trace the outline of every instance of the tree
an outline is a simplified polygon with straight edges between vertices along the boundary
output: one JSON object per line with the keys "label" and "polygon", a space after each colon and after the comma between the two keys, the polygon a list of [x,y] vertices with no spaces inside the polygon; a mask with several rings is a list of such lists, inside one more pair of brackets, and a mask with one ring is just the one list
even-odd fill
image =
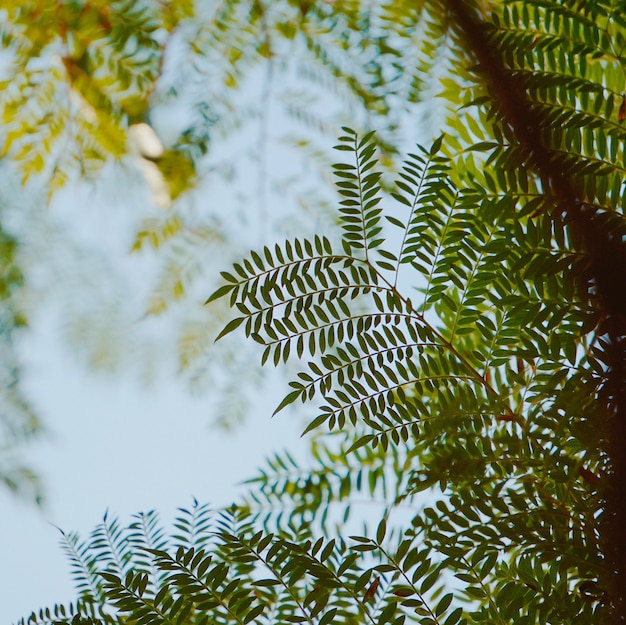
{"label": "tree", "polygon": [[[239,328],[263,347],[262,363],[296,360],[304,365],[278,409],[319,398],[318,416],[309,424],[316,467],[303,469],[287,454],[273,459],[240,505],[213,515],[200,503],[182,512],[171,538],[160,528],[154,513],[140,515],[127,530],[107,518],[86,544],[71,535],[66,540],[81,593],[79,606],[31,616],[32,623],[80,621],[172,623],[192,622],[425,623],[618,623],[626,620],[623,502],[618,497],[624,474],[624,292],[623,145],[626,114],[621,63],[626,22],[612,2],[518,2],[489,6],[450,0],[445,3],[395,4],[397,13],[425,10],[431,35],[420,53],[433,52],[432,41],[444,39],[456,80],[444,93],[455,114],[447,117],[446,135],[408,154],[392,184],[378,167],[379,145],[375,136],[344,128],[337,148],[349,158],[334,165],[340,199],[341,238],[308,237],[261,249],[235,264],[209,302],[227,298],[236,314],[219,338]],[[355,493],[378,506],[378,517],[355,510]]]}

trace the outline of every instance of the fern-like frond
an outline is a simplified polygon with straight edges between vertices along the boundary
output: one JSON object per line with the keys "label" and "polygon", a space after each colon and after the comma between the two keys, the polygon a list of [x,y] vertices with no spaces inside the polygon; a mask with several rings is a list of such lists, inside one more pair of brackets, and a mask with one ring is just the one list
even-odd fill
{"label": "fern-like frond", "polygon": [[[312,357],[279,407],[321,396],[319,412],[306,431],[327,423],[330,430],[343,429],[355,441],[347,455],[371,446],[383,458],[393,450],[410,449],[416,462],[405,469],[410,481],[405,493],[412,497],[427,488],[454,493],[453,512],[444,499],[437,504],[438,512],[426,511],[414,520],[415,532],[441,553],[443,563],[468,584],[466,598],[484,599],[474,618],[496,618],[501,611],[491,599],[502,592],[498,577],[534,553],[555,559],[557,546],[574,534],[592,530],[587,515],[599,502],[585,490],[602,464],[597,448],[580,438],[580,432],[565,435],[563,422],[581,422],[578,405],[570,399],[598,387],[599,379],[583,363],[591,355],[586,334],[594,325],[594,312],[571,286],[581,266],[581,256],[569,250],[563,222],[542,213],[545,200],[533,175],[503,175],[490,167],[501,156],[485,161],[483,173],[468,160],[466,178],[449,179],[449,160],[436,155],[440,144],[408,157],[394,197],[409,212],[408,220],[389,215],[391,224],[401,228],[400,250],[394,254],[381,245],[381,262],[364,255],[362,246],[349,245],[358,229],[357,212],[350,213],[344,236],[344,255],[338,256],[322,242],[289,244],[240,263],[214,297],[228,296],[242,315],[223,330],[226,334],[245,322],[246,333],[274,351],[276,363],[290,357],[289,343],[295,340],[299,359],[307,352]],[[575,539],[559,558],[559,593],[602,571],[600,559],[587,555],[584,564],[575,561],[582,544]],[[418,309],[403,292],[406,287],[398,272],[402,264],[424,278],[425,301]],[[305,482],[280,478],[275,484],[262,477],[262,496],[251,504],[276,501],[276,488],[282,487],[306,499]],[[344,169],[351,186],[340,183],[358,207],[358,164]],[[324,514],[333,492],[330,482],[313,488]],[[499,539],[499,549],[487,548],[474,532],[482,529]],[[548,565],[535,573],[538,580],[555,573]],[[543,598],[535,597],[532,610],[543,615]],[[351,269],[352,290],[346,273],[342,280],[337,266]],[[575,613],[581,603],[577,599],[567,604],[567,613]],[[286,461],[277,461],[273,471],[289,470]],[[314,519],[302,504],[300,518]],[[279,514],[260,517],[280,524]],[[597,553],[594,539],[585,548]],[[513,185],[514,193],[498,191]],[[335,293],[329,306],[326,292]],[[448,547],[458,541],[462,549]]]}
{"label": "fern-like frond", "polygon": [[342,240],[346,254],[351,255],[353,250],[361,250],[367,261],[370,250],[379,246],[382,240],[379,236],[383,228],[379,227],[381,208],[377,207],[381,199],[378,195],[379,189],[380,172],[372,171],[377,162],[375,158],[376,144],[373,140],[374,132],[370,133],[361,138],[351,129],[344,127],[345,136],[339,137],[341,142],[336,149],[354,153],[356,165],[340,164],[334,166],[336,177],[340,179],[337,183],[338,192],[342,196],[340,212],[343,232]]}
{"label": "fern-like frond", "polygon": [[104,602],[104,595],[102,585],[102,581],[97,574],[97,559],[91,552],[89,544],[85,541],[81,541],[77,534],[73,533],[67,534],[62,531],[62,539],[61,544],[69,560],[75,585],[80,596],[88,602]]}
{"label": "fern-like frond", "polygon": [[[329,241],[317,238],[312,242],[286,243],[283,249],[277,245],[274,254],[266,247],[263,257],[255,253],[241,264],[235,265],[235,275],[222,273],[227,282],[210,300],[227,295],[242,315],[227,325],[220,337],[244,323],[246,333],[264,346],[263,363],[272,355],[274,363],[288,359],[294,343],[297,355],[321,353],[318,361],[310,361],[308,372],[299,374],[299,380],[291,383],[293,389],[278,409],[298,399],[307,400],[319,392],[326,401],[309,430],[326,421],[331,429],[363,419],[370,425],[388,417],[401,424],[402,420],[394,405],[403,403],[407,396],[419,395],[423,384],[428,390],[450,395],[452,383],[460,388],[459,401],[465,393],[485,392],[496,400],[498,396],[468,358],[424,318],[387,278],[386,271],[398,266],[374,264],[365,253],[379,245],[381,209],[371,199],[378,190],[377,177],[370,178],[372,186],[364,194],[360,190],[359,176],[374,166],[372,137],[360,141],[356,135],[347,133],[354,146],[339,146],[355,153],[358,165],[338,167],[340,192],[348,195],[340,211],[344,225],[344,255],[334,255]],[[414,209],[402,245],[403,251],[394,257],[416,262],[410,254],[420,232],[419,219],[428,214],[427,208],[420,207],[421,213]],[[449,237],[452,242],[440,271],[447,269],[451,258],[458,253],[462,221],[458,220]],[[443,186],[438,166],[431,186],[416,192],[428,203]],[[354,315],[347,299],[369,300],[370,312]],[[434,244],[429,252],[436,262],[438,246]],[[445,196],[439,199],[445,212]],[[405,192],[413,189],[403,182]],[[368,150],[360,156],[359,149]]]}
{"label": "fern-like frond", "polygon": [[211,510],[208,504],[201,504],[194,497],[193,506],[179,509],[179,514],[173,523],[177,531],[172,537],[177,547],[189,549],[195,546],[202,546],[206,540],[210,529],[212,525]]}

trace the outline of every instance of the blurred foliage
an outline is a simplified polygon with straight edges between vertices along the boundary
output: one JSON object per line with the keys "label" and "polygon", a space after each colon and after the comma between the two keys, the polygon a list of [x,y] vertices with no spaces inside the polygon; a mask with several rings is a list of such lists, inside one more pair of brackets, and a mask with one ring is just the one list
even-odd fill
{"label": "blurred foliage", "polygon": [[[8,202],[21,225],[10,232],[21,241],[20,264],[27,281],[24,315],[37,315],[47,301],[61,303],[64,335],[80,359],[99,370],[140,369],[143,380],[155,377],[155,362],[167,363],[176,352],[180,370],[196,390],[212,389],[218,398],[216,421],[227,428],[244,419],[247,395],[228,381],[234,378],[258,379],[245,346],[224,344],[208,354],[207,350],[229,313],[226,307],[214,306],[209,315],[200,304],[223,259],[233,259],[254,244],[295,228],[334,230],[332,185],[328,185],[329,147],[342,122],[377,128],[384,163],[389,169],[408,128],[411,136],[423,117],[416,106],[428,84],[431,68],[412,41],[430,21],[419,18],[428,6],[409,8],[394,3],[231,0],[113,0],[0,0],[0,116],[0,150],[4,158],[3,178],[8,189],[18,180],[21,188]],[[94,204],[135,204],[134,217],[120,226],[137,232],[129,246],[141,259],[121,266],[117,258],[106,258],[106,228],[99,237],[82,239],[73,232],[90,219]],[[78,205],[73,217],[64,223],[57,216],[69,205]],[[136,303],[134,278],[150,287]],[[165,318],[138,328],[135,320],[143,315]],[[49,272],[48,280],[28,277],[43,271]],[[431,52],[445,58],[444,48],[434,45]],[[154,335],[175,336],[161,345]],[[157,270],[144,271],[146,258]],[[224,366],[233,374],[221,381]],[[17,362],[14,349],[6,357]]]}
{"label": "blurred foliage", "polygon": [[17,306],[15,295],[22,285],[23,277],[16,258],[17,241],[0,228],[0,352],[2,356],[0,360],[0,480],[12,491],[32,496],[37,502],[41,501],[42,494],[38,480],[31,470],[24,466],[20,458],[20,452],[30,439],[40,431],[40,424],[23,394],[18,383],[19,379],[19,366],[15,354],[15,342],[17,334],[27,324],[24,316]]}

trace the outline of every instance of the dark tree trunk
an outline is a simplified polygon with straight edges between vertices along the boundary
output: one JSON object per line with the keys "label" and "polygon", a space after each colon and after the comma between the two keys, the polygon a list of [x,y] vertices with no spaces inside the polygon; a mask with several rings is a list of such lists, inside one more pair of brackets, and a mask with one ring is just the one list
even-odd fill
{"label": "dark tree trunk", "polygon": [[477,71],[488,84],[493,103],[503,122],[511,129],[516,140],[526,151],[528,165],[540,178],[547,199],[556,207],[552,214],[565,220],[577,249],[587,257],[586,271],[580,275],[581,291],[588,294],[596,310],[598,321],[596,333],[603,338],[604,351],[602,356],[606,369],[606,382],[599,390],[597,399],[604,403],[606,415],[603,449],[610,461],[610,471],[602,481],[603,508],[600,525],[602,551],[610,577],[601,581],[611,608],[611,623],[626,623],[626,321],[626,224],[624,218],[610,207],[602,210],[586,205],[575,180],[564,174],[544,141],[551,129],[543,127],[533,110],[524,85],[508,71],[501,52],[491,41],[490,27],[466,0],[448,0],[447,5],[451,21],[466,45],[467,50],[477,63]]}

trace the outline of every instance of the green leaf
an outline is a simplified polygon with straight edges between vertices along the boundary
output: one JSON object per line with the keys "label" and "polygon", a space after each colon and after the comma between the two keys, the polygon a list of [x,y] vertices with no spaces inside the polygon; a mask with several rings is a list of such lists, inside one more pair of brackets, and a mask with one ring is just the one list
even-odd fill
{"label": "green leaf", "polygon": [[240,326],[246,318],[244,317],[239,317],[230,321],[218,335],[215,340],[216,342],[228,334],[232,332]]}
{"label": "green leaf", "polygon": [[231,284],[227,284],[220,287],[206,300],[205,305],[223,297],[231,292],[236,286]]}
{"label": "green leaf", "polygon": [[273,414],[276,414],[282,410],[287,406],[291,404],[299,398],[302,394],[300,390],[296,390],[291,392],[283,399],[279,405],[275,410]]}
{"label": "green leaf", "polygon": [[386,525],[386,520],[383,518],[380,522],[377,529],[376,536],[376,540],[378,544],[382,544],[384,540],[386,533],[387,526]]}

